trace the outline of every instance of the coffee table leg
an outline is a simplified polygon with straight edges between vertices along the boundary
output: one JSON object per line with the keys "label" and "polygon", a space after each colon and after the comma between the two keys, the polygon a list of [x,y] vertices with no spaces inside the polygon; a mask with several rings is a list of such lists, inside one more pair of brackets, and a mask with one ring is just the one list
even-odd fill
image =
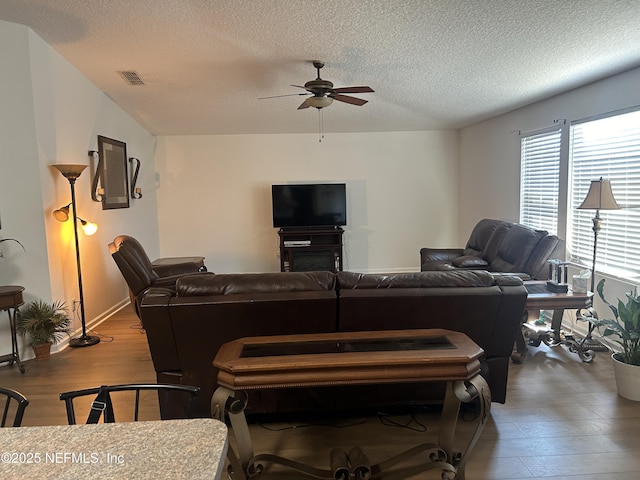
{"label": "coffee table leg", "polygon": [[227,457],[233,471],[233,476],[234,480],[244,480],[260,473],[262,469],[262,465],[255,465],[253,461],[254,455],[252,442],[248,426],[244,412],[247,402],[247,396],[245,392],[241,391],[233,391],[223,387],[218,387],[212,396],[211,409],[213,418],[225,422],[228,415],[237,445],[237,455],[231,446],[228,447],[227,453]]}
{"label": "coffee table leg", "polygon": [[[462,381],[448,382],[443,408],[439,432],[438,445],[446,452],[448,461],[457,469],[456,480],[465,480],[465,468],[467,457],[477,442],[482,431],[488,420],[491,403],[491,394],[487,383],[481,375],[477,375],[467,382]],[[479,410],[476,428],[466,448],[462,451],[455,451],[453,445],[458,416],[461,402],[467,403],[473,401],[476,397],[479,402]]]}

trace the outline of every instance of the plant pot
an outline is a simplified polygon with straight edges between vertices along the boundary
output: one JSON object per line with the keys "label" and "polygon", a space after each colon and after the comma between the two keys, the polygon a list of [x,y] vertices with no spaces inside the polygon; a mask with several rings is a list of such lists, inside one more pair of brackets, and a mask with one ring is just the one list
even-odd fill
{"label": "plant pot", "polygon": [[35,354],[36,360],[45,360],[50,358],[50,354],[52,342],[50,342],[43,344],[32,347]]}
{"label": "plant pot", "polygon": [[614,353],[612,356],[617,389],[619,395],[630,400],[636,401],[640,401],[640,366],[625,364],[620,359],[621,357],[619,353]]}

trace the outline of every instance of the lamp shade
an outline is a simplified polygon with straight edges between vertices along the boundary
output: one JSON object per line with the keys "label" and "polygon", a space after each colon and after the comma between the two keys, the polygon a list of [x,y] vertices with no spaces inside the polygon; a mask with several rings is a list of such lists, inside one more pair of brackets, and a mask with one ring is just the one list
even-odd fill
{"label": "lamp shade", "polygon": [[58,170],[62,175],[68,179],[76,179],[80,176],[82,172],[87,166],[82,164],[55,164],[51,165]]}
{"label": "lamp shade", "polygon": [[314,107],[320,109],[328,106],[332,104],[333,100],[332,98],[324,96],[321,97],[317,96],[312,96],[314,97],[309,97],[306,101],[306,102],[309,106]]}
{"label": "lamp shade", "polygon": [[601,177],[600,179],[591,181],[591,185],[586,197],[578,209],[614,210],[620,208],[613,195],[611,187],[611,183],[609,180],[605,180]]}
{"label": "lamp shade", "polygon": [[66,222],[69,218],[70,208],[70,204],[53,211],[53,217],[57,220],[61,222]]}
{"label": "lamp shade", "polygon": [[80,223],[85,235],[90,236],[94,234],[97,231],[98,227],[96,223],[90,222],[79,218]]}

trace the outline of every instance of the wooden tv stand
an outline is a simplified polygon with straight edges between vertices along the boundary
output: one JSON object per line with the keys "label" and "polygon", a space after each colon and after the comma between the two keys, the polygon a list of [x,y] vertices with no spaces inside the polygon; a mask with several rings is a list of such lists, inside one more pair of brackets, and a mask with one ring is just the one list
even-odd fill
{"label": "wooden tv stand", "polygon": [[343,229],[339,227],[331,228],[281,228],[278,232],[280,239],[280,266],[282,272],[305,271],[330,271],[334,273],[343,270]]}

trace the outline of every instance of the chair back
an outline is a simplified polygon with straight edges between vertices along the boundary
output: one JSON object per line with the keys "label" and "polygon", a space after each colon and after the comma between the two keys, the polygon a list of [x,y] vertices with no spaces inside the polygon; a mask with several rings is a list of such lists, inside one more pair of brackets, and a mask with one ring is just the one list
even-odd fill
{"label": "chair back", "polygon": [[[16,427],[20,427],[23,418],[24,412],[29,403],[28,399],[21,393],[10,388],[0,387],[0,398],[4,398],[4,405],[0,427],[11,426]],[[7,420],[9,420],[11,415],[13,415],[13,421],[11,425],[7,425]]]}
{"label": "chair back", "polygon": [[151,285],[158,277],[157,273],[152,269],[152,264],[143,247],[135,238],[125,235],[119,235],[109,245],[109,249],[112,256],[133,295],[136,296]]}
{"label": "chair back", "polygon": [[159,397],[163,395],[182,395],[187,397],[186,407],[183,413],[173,418],[191,418],[192,403],[201,388],[192,386],[168,384],[123,384],[121,385],[105,385],[98,387],[81,390],[60,393],[60,400],[65,402],[69,426],[76,424],[76,415],[74,402],[78,397],[95,396],[88,409],[87,424],[98,423],[102,415],[105,423],[116,423],[112,393],[117,392],[135,392],[133,421],[138,421],[139,417],[140,397],[140,391],[156,390]]}

